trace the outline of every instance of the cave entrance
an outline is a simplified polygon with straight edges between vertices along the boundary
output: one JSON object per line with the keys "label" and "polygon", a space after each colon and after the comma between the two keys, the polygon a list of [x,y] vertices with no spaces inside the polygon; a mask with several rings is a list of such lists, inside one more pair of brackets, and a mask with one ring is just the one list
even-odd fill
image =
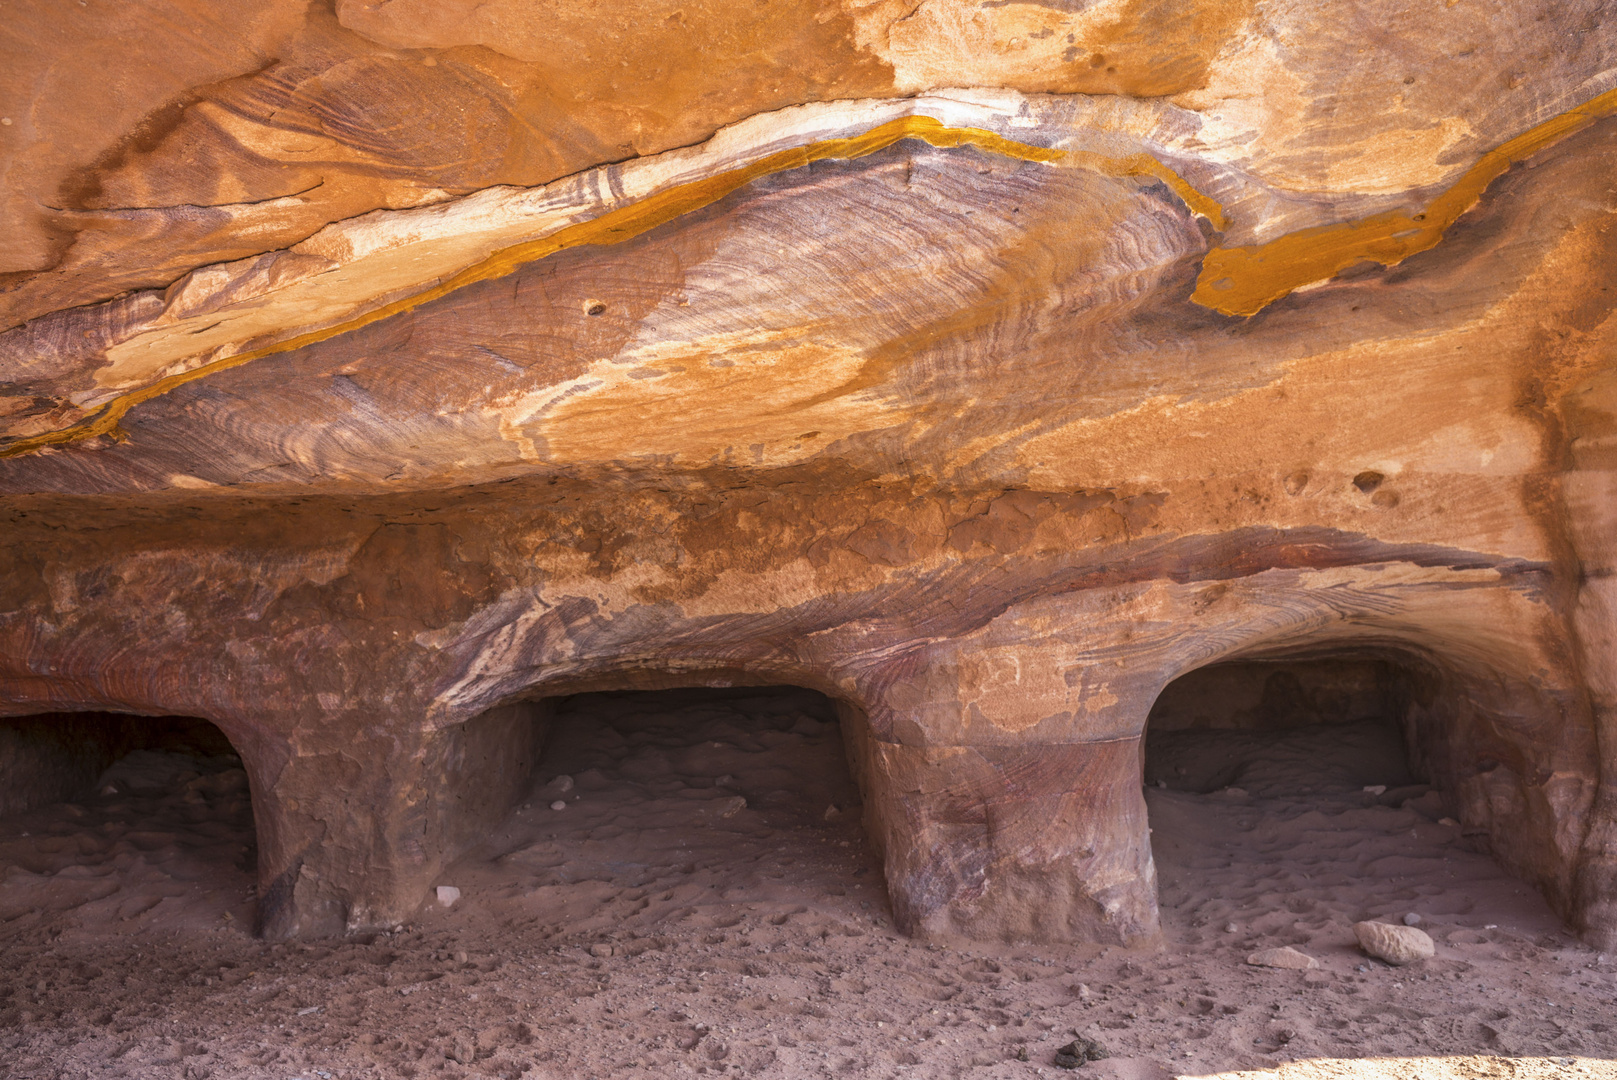
{"label": "cave entrance", "polygon": [[1296,797],[1328,792],[1347,793],[1378,786],[1401,795],[1418,786],[1422,795],[1432,790],[1422,769],[1410,759],[1410,738],[1404,723],[1412,705],[1423,696],[1421,674],[1383,658],[1331,658],[1314,660],[1245,661],[1217,664],[1193,671],[1168,685],[1155,702],[1147,722],[1145,765],[1148,786],[1204,794],[1233,788],[1257,797]]}
{"label": "cave entrance", "polygon": [[148,717],[103,713],[71,713],[0,719],[0,925],[13,935],[178,932],[231,925],[250,930],[253,918],[256,833],[247,775],[238,752],[218,727],[205,720],[188,717]]}
{"label": "cave entrance", "polygon": [[1411,916],[1437,937],[1507,922],[1541,931],[1558,926],[1542,896],[1491,858],[1501,837],[1508,852],[1531,840],[1531,814],[1494,816],[1516,774],[1491,758],[1513,753],[1501,736],[1509,712],[1498,680],[1466,679],[1414,654],[1336,652],[1223,662],[1192,671],[1165,687],[1149,714],[1144,745],[1143,775],[1165,932],[1195,941],[1211,934],[1240,947],[1295,946],[1308,952],[1351,950],[1351,924],[1368,918],[1396,922]]}
{"label": "cave entrance", "polygon": [[544,700],[540,750],[527,795],[490,840],[451,868],[457,889],[470,880],[517,907],[506,914],[549,935],[630,937],[671,921],[691,924],[720,939],[727,933],[779,933],[817,919],[890,923],[881,870],[864,833],[860,798],[842,728],[861,719],[820,693],[792,685],[591,692]]}

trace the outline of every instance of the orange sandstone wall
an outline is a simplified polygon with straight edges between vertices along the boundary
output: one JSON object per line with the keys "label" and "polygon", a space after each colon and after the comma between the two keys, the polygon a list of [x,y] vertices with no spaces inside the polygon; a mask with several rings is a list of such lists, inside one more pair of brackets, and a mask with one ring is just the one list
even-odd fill
{"label": "orange sandstone wall", "polygon": [[932,936],[1149,941],[1156,932],[1155,884],[1140,789],[1140,733],[1164,685],[1209,663],[1332,653],[1404,663],[1431,674],[1422,750],[1474,829],[1592,940],[1617,935],[1617,810],[1611,577],[1617,42],[1601,4],[1318,5],[1278,3],[636,5],[608,12],[561,3],[91,4],[25,4],[8,16],[0,74],[4,194],[0,289],[0,711],[12,715],[101,710],[207,717],[241,750],[253,780],[266,933],[284,936],[392,923],[418,906],[437,869],[511,797],[533,752],[535,700],[597,687],[793,682],[838,700],[900,923]]}

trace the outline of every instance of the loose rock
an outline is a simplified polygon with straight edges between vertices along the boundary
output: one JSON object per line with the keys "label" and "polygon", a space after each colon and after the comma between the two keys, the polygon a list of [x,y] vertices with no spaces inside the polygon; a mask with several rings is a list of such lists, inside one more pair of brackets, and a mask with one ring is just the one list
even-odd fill
{"label": "loose rock", "polygon": [[1089,1061],[1097,1061],[1109,1057],[1108,1051],[1094,1040],[1080,1036],[1073,1041],[1059,1048],[1054,1054],[1054,1064],[1063,1069],[1076,1069]]}
{"label": "loose rock", "polygon": [[1354,924],[1354,931],[1361,948],[1368,954],[1393,965],[1404,965],[1428,959],[1435,955],[1435,947],[1431,938],[1423,931],[1411,926],[1402,926],[1370,921]]}
{"label": "loose rock", "polygon": [[461,891],[458,887],[441,885],[436,888],[436,897],[439,904],[446,908],[450,907],[461,898]]}
{"label": "loose rock", "polygon": [[1308,970],[1320,968],[1318,960],[1294,948],[1288,946],[1261,950],[1248,956],[1246,963],[1250,965],[1293,970]]}

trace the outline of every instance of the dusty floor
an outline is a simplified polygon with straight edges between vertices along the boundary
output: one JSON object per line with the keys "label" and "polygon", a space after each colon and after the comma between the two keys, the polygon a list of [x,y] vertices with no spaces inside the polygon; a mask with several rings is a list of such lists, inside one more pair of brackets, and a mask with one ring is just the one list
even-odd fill
{"label": "dusty floor", "polygon": [[[242,774],[228,761],[151,753],[123,761],[92,797],[0,823],[0,1075],[7,1077],[584,1077],[711,1075],[1000,1078],[1062,1075],[1051,1055],[1077,1031],[1100,1040],[1113,1056],[1071,1075],[1147,1080],[1245,1071],[1255,1079],[1617,1076],[1617,961],[1573,942],[1531,890],[1504,876],[1442,817],[1441,802],[1418,786],[1367,795],[1365,770],[1401,768],[1376,752],[1376,732],[1336,732],[1347,771],[1320,773],[1321,731],[1294,732],[1227,776],[1193,776],[1205,748],[1153,743],[1149,792],[1167,946],[1155,952],[1094,948],[925,946],[892,932],[878,871],[864,843],[836,728],[813,695],[715,698],[689,694],[582,698],[559,722],[532,799],[486,845],[442,876],[464,894],[450,909],[431,904],[412,925],[374,939],[278,947],[251,939],[251,833]],[[1439,943],[1438,957],[1417,969],[1392,969],[1366,958],[1352,945],[1351,922],[1412,912]],[[1242,962],[1254,948],[1291,943],[1322,960],[1320,971],[1259,970]],[[1248,793],[1182,790],[1235,777]]]}

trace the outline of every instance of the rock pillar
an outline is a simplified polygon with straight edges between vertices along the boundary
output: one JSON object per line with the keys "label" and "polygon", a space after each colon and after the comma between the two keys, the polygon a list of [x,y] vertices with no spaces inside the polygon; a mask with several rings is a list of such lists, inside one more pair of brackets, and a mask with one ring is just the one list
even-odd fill
{"label": "rock pillar", "polygon": [[1159,934],[1155,878],[1141,780],[1141,712],[1136,699],[1098,691],[1098,686],[1062,673],[1044,645],[1006,648],[966,645],[919,667],[887,672],[868,696],[869,724],[844,726],[854,732],[852,755],[865,789],[868,829],[883,853],[890,896],[900,929],[921,937],[1139,944]]}
{"label": "rock pillar", "polygon": [[505,815],[526,788],[543,732],[542,705],[524,704],[493,710],[463,724],[437,730],[402,723],[364,727],[358,724],[328,724],[293,742],[296,751],[276,764],[253,768],[254,808],[259,830],[259,930],[267,938],[316,937],[390,926],[410,918],[425,900],[443,869]]}

